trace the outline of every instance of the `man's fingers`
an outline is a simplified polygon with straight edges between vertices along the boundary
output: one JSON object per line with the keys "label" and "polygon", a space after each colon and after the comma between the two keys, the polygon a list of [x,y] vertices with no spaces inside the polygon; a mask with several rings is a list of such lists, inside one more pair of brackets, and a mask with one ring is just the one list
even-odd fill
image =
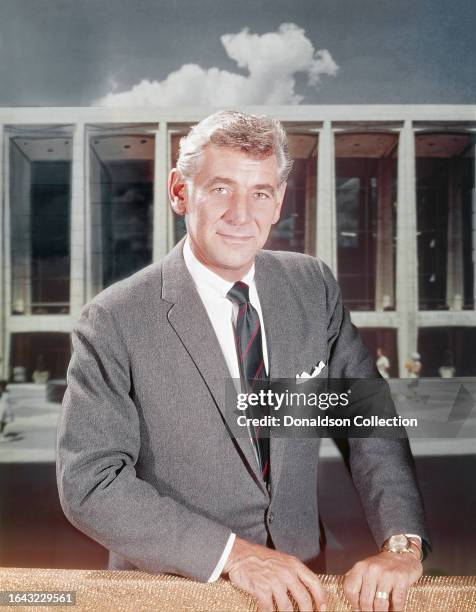
{"label": "man's fingers", "polygon": [[251,590],[249,592],[257,599],[259,606],[260,612],[273,612],[274,608],[272,592],[270,591],[257,591],[255,592]]}
{"label": "man's fingers", "polygon": [[273,594],[272,589],[262,585],[256,585],[254,581],[249,579],[248,576],[238,573],[236,576],[232,571],[228,577],[231,583],[235,586],[251,594],[258,602],[260,612],[273,612],[274,608],[273,599]]}
{"label": "man's fingers", "polygon": [[359,562],[346,574],[344,581],[344,593],[354,609],[358,609],[366,611],[385,612],[389,610],[400,612],[404,606],[409,585],[414,583],[421,575],[422,567],[412,555],[403,556],[393,555],[389,553],[379,553],[379,554]]}
{"label": "man's fingers", "polygon": [[293,605],[288,595],[288,591],[283,588],[278,588],[273,591],[275,601],[279,612],[293,612]]}
{"label": "man's fingers", "polygon": [[292,610],[293,600],[302,611],[311,611],[314,607],[320,612],[326,611],[326,595],[317,575],[311,571],[300,561],[294,557],[236,538],[231,554],[225,566],[225,570],[231,582],[249,592],[257,599],[261,610],[272,610],[274,600],[279,610]]}
{"label": "man's fingers", "polygon": [[377,580],[376,573],[372,569],[368,569],[370,570],[363,576],[359,600],[360,609],[366,611],[373,610],[374,601],[375,597],[377,584]]}
{"label": "man's fingers", "polygon": [[301,612],[312,611],[313,609],[313,603],[312,598],[308,591],[304,585],[300,580],[296,580],[297,584],[289,585],[288,587],[290,592],[297,604]]}
{"label": "man's fingers", "polygon": [[327,599],[326,593],[318,577],[304,566],[304,569],[298,573],[299,578],[302,582],[309,590],[316,604],[317,609],[321,612],[326,611]]}
{"label": "man's fingers", "polygon": [[392,606],[392,611],[399,612],[403,610],[405,604],[408,588],[402,585],[394,586],[391,596]]}
{"label": "man's fingers", "polygon": [[390,598],[392,592],[393,586],[393,581],[391,573],[388,575],[384,574],[378,581],[375,595],[374,608],[375,612],[386,612],[389,610]]}
{"label": "man's fingers", "polygon": [[362,574],[355,567],[345,575],[344,584],[344,593],[352,607],[356,611],[359,607],[359,599],[362,582]]}

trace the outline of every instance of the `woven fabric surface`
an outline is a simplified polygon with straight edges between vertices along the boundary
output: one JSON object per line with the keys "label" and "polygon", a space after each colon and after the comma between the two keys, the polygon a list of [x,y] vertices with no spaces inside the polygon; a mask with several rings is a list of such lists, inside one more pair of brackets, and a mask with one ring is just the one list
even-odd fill
{"label": "woven fabric surface", "polygon": [[[212,584],[206,584],[171,575],[157,575],[136,571],[78,570],[33,569],[25,568],[0,568],[0,591],[76,591],[76,606],[17,605],[9,609],[44,612],[48,610],[55,611],[127,612],[158,611],[199,611],[254,612],[259,609],[254,599],[222,579]],[[404,612],[474,612],[476,608],[476,577],[437,577],[423,576],[409,591]],[[347,612],[351,609],[344,596],[342,588],[343,576],[324,575],[321,579],[328,595],[328,611]]]}

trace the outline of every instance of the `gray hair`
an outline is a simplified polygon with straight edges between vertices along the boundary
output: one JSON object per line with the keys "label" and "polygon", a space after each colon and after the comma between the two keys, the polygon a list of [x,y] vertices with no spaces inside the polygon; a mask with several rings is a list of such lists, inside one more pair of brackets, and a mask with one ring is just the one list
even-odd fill
{"label": "gray hair", "polygon": [[277,159],[279,185],[286,181],[293,165],[293,161],[289,155],[286,132],[279,121],[265,116],[250,115],[235,111],[226,110],[215,113],[207,117],[191,128],[188,134],[180,139],[179,153],[176,166],[186,179],[192,178],[197,171],[203,150],[209,144],[213,144],[242,151],[256,159],[264,159],[274,154]]}

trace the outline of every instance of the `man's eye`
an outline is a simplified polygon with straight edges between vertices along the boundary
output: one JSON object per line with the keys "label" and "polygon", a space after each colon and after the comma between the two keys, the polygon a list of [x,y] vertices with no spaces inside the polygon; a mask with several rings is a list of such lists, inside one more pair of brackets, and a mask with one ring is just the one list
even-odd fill
{"label": "man's eye", "polygon": [[269,195],[267,193],[263,192],[256,192],[255,195],[256,198],[259,199],[269,199]]}
{"label": "man's eye", "polygon": [[217,187],[213,189],[212,192],[220,194],[224,194],[227,191],[225,187]]}

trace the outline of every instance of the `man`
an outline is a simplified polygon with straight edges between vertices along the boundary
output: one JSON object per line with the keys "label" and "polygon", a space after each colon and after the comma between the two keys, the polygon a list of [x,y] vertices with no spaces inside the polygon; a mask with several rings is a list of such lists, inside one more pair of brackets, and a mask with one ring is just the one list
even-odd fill
{"label": "man", "polygon": [[378,371],[382,378],[386,379],[390,378],[389,372],[390,368],[390,361],[384,353],[382,348],[378,347],[377,350],[377,355],[376,366]]}
{"label": "man", "polygon": [[4,433],[5,427],[10,423],[14,421],[14,414],[12,409],[11,404],[10,396],[8,388],[8,382],[5,380],[0,380],[0,442],[8,442],[10,438]]}
{"label": "man", "polygon": [[[272,225],[278,221],[291,165],[284,131],[278,121],[227,111],[212,115],[194,127],[182,141],[177,166],[169,175],[169,195],[174,212],[185,217],[187,236],[163,260],[104,290],[85,306],[73,334],[74,353],[68,371],[68,382],[58,434],[57,473],[61,504],[70,522],[111,550],[110,567],[174,573],[205,581],[224,576],[256,596],[263,610],[291,608],[290,594],[304,611],[312,609],[312,598],[323,611],[326,599],[319,579],[309,568],[323,570],[317,498],[318,439],[288,439],[272,437],[267,447],[256,430],[241,439],[230,436],[230,415],[225,409],[225,382],[230,376],[246,384],[256,378],[295,378],[296,373],[308,372],[318,363],[328,377],[375,377],[375,367],[341,301],[339,289],[328,268],[313,256],[262,250]],[[402,552],[383,551],[353,567],[346,577],[346,593],[355,608],[383,610],[402,607],[406,588],[422,574],[420,555],[421,538],[427,539],[420,499],[407,440],[350,439],[351,472],[379,547],[393,537],[391,547]]]}

